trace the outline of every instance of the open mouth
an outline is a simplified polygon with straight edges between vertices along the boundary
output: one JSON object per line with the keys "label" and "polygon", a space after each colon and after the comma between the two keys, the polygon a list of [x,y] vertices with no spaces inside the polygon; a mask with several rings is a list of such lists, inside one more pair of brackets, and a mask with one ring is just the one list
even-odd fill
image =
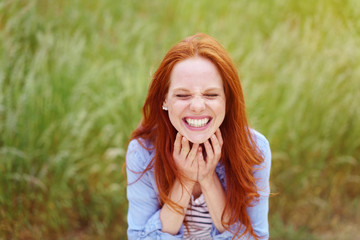
{"label": "open mouth", "polygon": [[206,126],[211,120],[211,118],[210,117],[206,117],[204,118],[199,119],[189,118],[184,118],[184,120],[190,127],[199,128]]}

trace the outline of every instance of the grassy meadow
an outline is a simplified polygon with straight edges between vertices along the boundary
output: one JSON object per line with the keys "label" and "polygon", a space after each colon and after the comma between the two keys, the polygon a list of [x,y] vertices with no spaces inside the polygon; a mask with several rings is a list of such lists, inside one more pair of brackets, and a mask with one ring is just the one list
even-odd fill
{"label": "grassy meadow", "polygon": [[358,0],[249,1],[242,0],[224,1],[187,0],[171,1],[51,0],[0,0],[0,239],[126,239],[126,184],[122,169],[129,135],[136,127],[141,117],[141,109],[152,74],[169,48],[187,36],[200,32],[213,36],[228,50],[239,72],[246,97],[248,116],[253,127],[264,134],[270,142],[273,156],[271,178],[272,196],[270,200],[270,234],[272,239],[352,239],[360,233],[357,227],[360,221],[360,4]]}

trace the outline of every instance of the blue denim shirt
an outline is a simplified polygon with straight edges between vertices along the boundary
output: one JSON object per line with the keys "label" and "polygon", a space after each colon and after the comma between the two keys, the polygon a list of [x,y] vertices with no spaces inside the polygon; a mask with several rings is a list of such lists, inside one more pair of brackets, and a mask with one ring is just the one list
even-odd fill
{"label": "blue denim shirt", "polygon": [[[184,229],[182,225],[177,235],[172,235],[161,231],[162,227],[160,219],[160,211],[161,209],[158,192],[154,176],[154,168],[150,169],[139,179],[141,173],[148,165],[156,152],[153,150],[147,150],[143,148],[137,140],[132,140],[128,147],[126,159],[127,167],[127,178],[128,182],[127,191],[127,196],[129,203],[128,214],[127,218],[128,222],[128,229],[127,231],[128,239],[183,239]],[[271,162],[271,153],[269,143],[265,137],[255,130],[252,130],[256,143],[264,158],[264,162],[255,168],[254,175],[257,180],[257,184],[260,197],[253,205],[247,209],[254,231],[262,239],[268,239],[269,235],[268,224],[269,194],[270,192],[269,181]],[[213,223],[211,233],[212,239],[231,239],[234,235],[229,230],[219,234]],[[220,162],[216,168],[216,172],[225,190],[226,190],[225,168]],[[142,141],[143,145],[151,148],[151,146],[147,141]],[[242,239],[253,239],[246,234]],[[239,225],[234,224],[230,229],[234,229]]]}

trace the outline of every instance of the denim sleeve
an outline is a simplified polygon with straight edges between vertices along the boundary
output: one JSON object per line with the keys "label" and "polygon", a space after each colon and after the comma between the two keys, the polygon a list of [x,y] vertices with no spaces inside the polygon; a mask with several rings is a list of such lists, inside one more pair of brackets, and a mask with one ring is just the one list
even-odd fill
{"label": "denim sleeve", "polygon": [[270,185],[269,180],[270,176],[271,162],[271,152],[269,143],[265,137],[259,134],[261,136],[257,136],[257,143],[259,150],[260,150],[264,160],[260,165],[255,167],[254,175],[260,197],[254,202],[252,207],[248,207],[247,211],[249,215],[255,234],[261,239],[269,239],[269,230],[268,217],[269,205]]}
{"label": "denim sleeve", "polygon": [[[239,223],[235,224],[230,227],[231,232],[227,230],[221,233],[217,230],[215,226],[213,224],[211,235],[213,240],[232,240],[237,228],[239,225]],[[246,234],[240,238],[242,239],[240,240],[254,240],[254,238],[248,234]],[[244,229],[241,229],[238,235],[239,236],[243,233]]]}
{"label": "denim sleeve", "polygon": [[[257,132],[255,133],[257,145],[264,159],[264,161],[259,165],[255,167],[254,175],[260,196],[257,200],[252,203],[252,206],[247,208],[247,211],[253,228],[256,235],[262,240],[269,239],[268,213],[269,209],[269,201],[270,189],[269,182],[271,163],[271,152],[270,148],[269,143],[265,137],[260,134]],[[235,231],[238,227],[240,223],[237,223],[229,227],[231,231],[225,231],[221,233],[213,226],[211,235],[213,239],[222,240],[232,239]],[[253,237],[246,233],[241,239],[254,239]],[[244,232],[240,229],[239,236]]]}
{"label": "denim sleeve", "polygon": [[142,172],[150,161],[151,157],[146,150],[142,148],[140,144],[135,140],[132,140],[129,145],[126,158],[127,168],[126,166],[128,184],[127,189],[127,196],[129,205],[127,218],[128,222],[128,227],[127,234],[129,240],[136,239],[182,239],[183,229],[181,229],[178,235],[174,236],[167,233],[161,232],[162,226],[160,219],[160,206],[157,192],[154,187],[154,179],[152,174],[148,171],[140,178]]}

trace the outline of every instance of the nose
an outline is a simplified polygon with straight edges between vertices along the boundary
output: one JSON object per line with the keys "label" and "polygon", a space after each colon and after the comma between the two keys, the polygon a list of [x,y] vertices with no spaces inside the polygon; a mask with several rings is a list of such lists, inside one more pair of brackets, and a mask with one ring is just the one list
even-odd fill
{"label": "nose", "polygon": [[197,113],[201,112],[205,110],[205,103],[203,98],[199,97],[194,97],[191,101],[190,106],[190,110]]}

